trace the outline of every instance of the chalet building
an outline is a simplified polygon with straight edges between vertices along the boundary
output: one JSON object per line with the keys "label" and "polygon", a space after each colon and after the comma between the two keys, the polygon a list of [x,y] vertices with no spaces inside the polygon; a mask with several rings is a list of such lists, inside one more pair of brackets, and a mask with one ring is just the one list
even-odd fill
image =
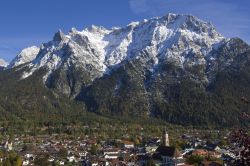
{"label": "chalet building", "polygon": [[127,149],[133,149],[135,147],[133,142],[127,141],[122,141],[123,147]]}
{"label": "chalet building", "polygon": [[120,152],[118,148],[108,148],[110,149],[105,149],[103,153],[104,154],[104,158],[107,159],[117,159],[119,156],[119,152]]}
{"label": "chalet building", "polygon": [[25,166],[29,165],[29,160],[24,160],[22,163],[23,166]]}
{"label": "chalet building", "polygon": [[207,144],[206,147],[207,150],[212,151],[219,151],[222,149],[216,144]]}
{"label": "chalet building", "polygon": [[206,157],[208,156],[208,151],[204,149],[197,149],[193,151],[192,150],[192,155],[196,155]]}
{"label": "chalet building", "polygon": [[146,150],[145,148],[146,152],[146,153],[150,154],[154,153],[157,149],[159,147],[155,146],[146,146]]}

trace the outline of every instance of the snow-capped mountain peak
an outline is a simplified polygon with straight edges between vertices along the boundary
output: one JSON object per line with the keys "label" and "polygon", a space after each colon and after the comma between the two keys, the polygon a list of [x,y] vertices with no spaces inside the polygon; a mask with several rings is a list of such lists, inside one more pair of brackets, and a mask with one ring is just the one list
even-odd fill
{"label": "snow-capped mountain peak", "polygon": [[56,33],[55,34],[53,38],[53,41],[55,41],[59,42],[65,40],[66,38],[65,34],[60,30]]}
{"label": "snow-capped mountain peak", "polygon": [[[175,61],[179,66],[199,64],[205,64],[206,62],[205,58],[213,48],[213,46],[221,42],[225,38],[219,34],[212,25],[190,15],[168,14],[166,16],[153,18],[139,22],[133,22],[122,28],[117,28],[105,29],[107,28],[92,25],[91,27],[87,28],[82,31],[72,28],[68,34],[64,34],[60,29],[54,36],[53,41],[46,43],[39,49],[37,48],[21,51],[23,52],[11,63],[16,65],[9,65],[13,67],[30,61],[31,70],[24,74],[23,78],[30,76],[33,72],[42,67],[46,67],[48,71],[44,78],[45,82],[50,75],[54,71],[63,66],[67,69],[71,65],[83,68],[84,69],[89,72],[92,78],[101,77],[103,74],[108,72],[112,67],[116,66],[125,61],[133,60],[134,58],[139,59],[144,63],[153,62],[151,65],[152,70],[157,67],[158,63],[162,61]],[[195,53],[203,56],[193,62],[190,57],[190,53]],[[40,53],[36,56],[38,53],[40,49]]]}
{"label": "snow-capped mountain peak", "polygon": [[8,61],[7,63],[4,59],[0,59],[0,68],[4,68],[8,66]]}
{"label": "snow-capped mountain peak", "polygon": [[13,68],[32,61],[35,59],[38,54],[40,50],[40,48],[36,46],[32,46],[27,48],[26,48],[21,51],[15,58],[15,59],[12,60],[8,66],[8,68]]}

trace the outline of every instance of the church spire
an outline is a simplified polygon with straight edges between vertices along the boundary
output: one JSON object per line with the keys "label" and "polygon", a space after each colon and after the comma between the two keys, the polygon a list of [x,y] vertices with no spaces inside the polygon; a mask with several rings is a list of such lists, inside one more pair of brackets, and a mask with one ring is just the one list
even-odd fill
{"label": "church spire", "polygon": [[163,146],[169,146],[169,139],[168,134],[165,126],[165,130],[163,132]]}

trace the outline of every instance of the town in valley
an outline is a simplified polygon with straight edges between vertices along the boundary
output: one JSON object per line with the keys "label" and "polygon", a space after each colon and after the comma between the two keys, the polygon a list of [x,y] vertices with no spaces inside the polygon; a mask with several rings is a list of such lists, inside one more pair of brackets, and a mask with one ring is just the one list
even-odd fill
{"label": "town in valley", "polygon": [[[115,139],[104,139],[87,135],[81,136],[73,137],[68,134],[55,134],[55,133],[40,135],[19,135],[5,136],[1,135],[0,156],[0,165],[30,166],[31,165],[45,166],[45,165],[88,166],[151,166],[155,165],[170,166],[187,166],[191,165],[214,166],[233,165],[234,161],[242,162],[244,159],[242,146],[241,148],[236,139],[240,140],[244,139],[245,143],[249,146],[249,136],[242,130],[238,130],[234,132],[234,142],[232,142],[232,132],[221,132],[218,130],[210,130],[210,137],[213,135],[213,141],[205,134],[201,134],[199,130],[193,129],[192,134],[188,134],[192,132],[189,132],[180,134],[174,141],[172,137],[168,132],[167,128],[162,129],[161,135],[152,137],[151,136],[145,137],[140,133],[144,130],[142,129],[138,130],[138,135],[134,138],[130,138],[130,136],[124,133],[123,137]],[[249,149],[245,148],[245,155],[249,155]],[[3,134],[4,128],[0,128]]]}

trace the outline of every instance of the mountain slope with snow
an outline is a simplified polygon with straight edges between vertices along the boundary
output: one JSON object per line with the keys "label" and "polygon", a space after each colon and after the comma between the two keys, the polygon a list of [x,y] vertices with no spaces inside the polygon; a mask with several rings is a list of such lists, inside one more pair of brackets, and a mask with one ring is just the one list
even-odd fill
{"label": "mountain slope with snow", "polygon": [[[68,34],[58,31],[54,36],[53,40],[41,45],[41,48],[25,49],[11,62],[8,70],[0,75],[0,81],[4,81],[11,74],[17,77],[21,87],[26,86],[25,82],[36,81],[39,85],[34,85],[34,89],[42,86],[54,95],[67,97],[85,104],[87,110],[103,114],[141,116],[151,116],[160,118],[173,123],[195,125],[230,125],[246,122],[241,116],[243,112],[248,115],[249,110],[245,109],[244,105],[239,99],[243,97],[248,100],[250,92],[249,84],[250,80],[250,46],[238,38],[227,39],[215,30],[214,26],[190,15],[167,14],[168,15],[138,22],[133,22],[124,27],[107,29],[103,27],[92,26],[81,31],[72,28]],[[11,70],[17,66],[19,70]]]}

